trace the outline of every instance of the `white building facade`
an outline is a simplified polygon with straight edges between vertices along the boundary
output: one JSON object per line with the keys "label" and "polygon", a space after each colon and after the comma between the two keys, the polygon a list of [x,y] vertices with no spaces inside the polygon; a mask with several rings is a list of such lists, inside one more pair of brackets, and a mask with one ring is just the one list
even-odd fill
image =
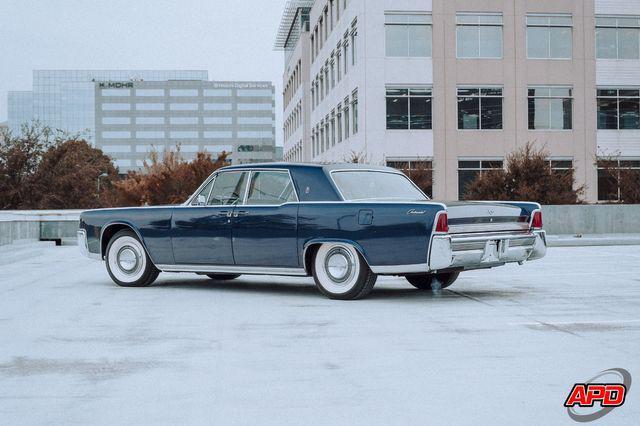
{"label": "white building facade", "polygon": [[[290,49],[295,60],[307,65],[302,66],[295,103],[288,103],[285,89],[285,120],[296,104],[310,106],[291,133],[285,121],[285,159],[293,161],[322,162],[361,161],[407,169],[415,167],[433,169],[433,197],[441,199],[463,199],[466,185],[483,171],[504,167],[507,155],[531,141],[548,149],[552,167],[559,170],[573,168],[577,186],[586,185],[586,201],[614,201],[613,188],[607,188],[596,164],[598,156],[614,155],[620,158],[620,167],[640,167],[640,70],[640,1],[634,0],[388,0],[321,0],[307,2],[309,27]],[[291,60],[285,66],[285,84],[291,76]],[[286,7],[301,7],[300,2],[290,1]],[[285,13],[281,27],[288,27]]]}

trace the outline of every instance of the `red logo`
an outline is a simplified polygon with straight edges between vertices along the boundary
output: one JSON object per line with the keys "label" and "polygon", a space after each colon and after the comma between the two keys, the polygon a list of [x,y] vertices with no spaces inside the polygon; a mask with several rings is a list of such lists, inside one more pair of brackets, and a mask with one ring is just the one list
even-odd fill
{"label": "red logo", "polygon": [[[616,408],[622,406],[625,401],[626,395],[631,386],[631,375],[627,370],[620,368],[613,368],[601,372],[592,378],[583,383],[578,383],[574,385],[565,401],[564,405],[567,409],[569,417],[578,422],[590,422],[598,419],[606,415]],[[596,383],[600,379],[604,383]]]}
{"label": "red logo", "polygon": [[622,384],[604,384],[582,383],[575,384],[564,404],[565,407],[572,407],[576,405],[580,407],[593,407],[597,401],[603,407],[618,407],[624,404],[626,396],[626,386]]}

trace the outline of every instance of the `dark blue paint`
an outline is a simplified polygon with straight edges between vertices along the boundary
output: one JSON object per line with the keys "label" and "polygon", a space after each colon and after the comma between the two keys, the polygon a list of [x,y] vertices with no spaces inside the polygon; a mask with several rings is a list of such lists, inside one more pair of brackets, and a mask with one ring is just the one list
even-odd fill
{"label": "dark blue paint", "polygon": [[[427,262],[428,248],[435,216],[444,207],[440,204],[425,202],[421,203],[403,202],[396,203],[342,202],[329,174],[334,169],[368,169],[391,170],[387,168],[349,164],[328,166],[276,163],[232,166],[219,171],[257,168],[266,169],[286,169],[290,171],[301,202],[269,207],[247,206],[220,206],[198,207],[172,206],[153,208],[102,209],[82,213],[80,227],[86,230],[90,253],[100,253],[100,235],[110,223],[126,223],[140,235],[154,263],[159,264],[195,264],[288,267],[304,267],[302,256],[306,247],[317,242],[336,241],[349,242],[359,249],[369,263],[377,266],[419,264]],[[522,215],[529,218],[532,211],[538,207],[536,203],[506,202],[521,208]],[[426,212],[421,215],[409,215],[407,211],[418,208]],[[228,217],[229,212],[237,212],[239,217]]]}
{"label": "dark blue paint", "polygon": [[236,265],[253,266],[300,267],[297,245],[297,217],[299,203],[280,206],[259,207],[255,206],[237,206],[235,211],[239,216],[233,218],[232,234],[233,238],[233,252]]}
{"label": "dark blue paint", "polygon": [[233,206],[208,206],[206,207],[178,207],[173,209],[171,236],[171,244],[176,264],[195,264],[230,265],[234,264],[232,248],[232,229],[231,218],[227,215],[233,212]]}

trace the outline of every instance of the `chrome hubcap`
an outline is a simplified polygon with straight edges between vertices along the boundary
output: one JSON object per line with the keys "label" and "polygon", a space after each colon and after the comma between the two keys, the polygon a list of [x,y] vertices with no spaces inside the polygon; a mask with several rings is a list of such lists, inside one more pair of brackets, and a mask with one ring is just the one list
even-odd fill
{"label": "chrome hubcap", "polygon": [[345,282],[350,276],[353,269],[353,262],[349,253],[341,248],[334,249],[326,256],[325,269],[330,279],[337,283]]}
{"label": "chrome hubcap", "polygon": [[139,262],[138,257],[136,253],[132,248],[128,247],[123,247],[118,254],[118,264],[121,270],[126,273],[130,273],[135,270]]}

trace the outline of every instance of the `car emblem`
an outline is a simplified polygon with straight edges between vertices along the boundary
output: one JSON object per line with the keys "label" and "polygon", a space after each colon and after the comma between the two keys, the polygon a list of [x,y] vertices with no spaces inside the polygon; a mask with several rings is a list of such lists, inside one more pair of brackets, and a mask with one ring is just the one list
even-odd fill
{"label": "car emblem", "polygon": [[487,211],[490,216],[494,215],[495,211],[492,209],[488,209],[488,211]]}
{"label": "car emblem", "polygon": [[411,215],[422,215],[426,213],[424,210],[420,210],[412,209],[406,212],[408,213],[406,214]]}

